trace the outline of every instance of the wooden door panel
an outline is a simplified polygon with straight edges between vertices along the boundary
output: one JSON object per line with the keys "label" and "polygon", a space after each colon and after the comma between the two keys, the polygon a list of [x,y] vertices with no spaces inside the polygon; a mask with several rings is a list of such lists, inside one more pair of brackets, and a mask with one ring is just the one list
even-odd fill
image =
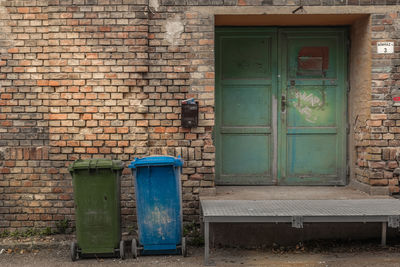
{"label": "wooden door panel", "polygon": [[273,96],[276,92],[276,79],[271,65],[276,61],[276,53],[272,50],[276,48],[276,30],[266,29],[244,29],[240,30],[222,29],[216,31],[216,120],[217,124],[215,128],[217,153],[216,154],[216,183],[221,184],[237,185],[256,184],[273,184],[276,177],[273,173],[276,168],[276,160],[274,168],[273,162],[274,152],[273,148],[274,130],[272,126],[272,116],[277,112],[273,108]]}
{"label": "wooden door panel", "polygon": [[256,33],[255,34],[242,32],[244,33],[232,36],[228,33],[218,35],[220,38],[220,45],[223,50],[219,50],[222,52],[221,56],[222,64],[221,68],[222,72],[221,75],[223,80],[232,79],[241,79],[246,80],[271,78],[271,65],[267,63],[270,61],[271,53],[272,40],[264,35]]}
{"label": "wooden door panel", "polygon": [[265,153],[271,150],[271,139],[269,134],[225,134],[221,145],[222,155],[224,159],[222,163],[222,167],[221,178],[226,180],[225,184],[239,184],[245,181],[249,184],[254,184],[265,183],[265,180],[272,175],[271,157],[269,153]]}
{"label": "wooden door panel", "polygon": [[271,121],[271,86],[261,85],[228,85],[222,84],[222,127],[239,127],[243,128],[248,127],[270,127]]}
{"label": "wooden door panel", "polygon": [[308,134],[288,134],[287,139],[288,154],[287,167],[287,177],[291,177],[294,183],[299,179],[303,181],[310,181],[310,178],[314,178],[313,181],[318,180],[318,184],[326,184],[332,177],[336,177],[337,167],[338,164],[336,155],[337,153],[337,138],[335,134]]}
{"label": "wooden door panel", "polygon": [[280,137],[282,146],[278,153],[281,154],[279,183],[293,185],[335,185],[346,184],[346,155],[345,151],[346,135],[346,79],[345,31],[341,29],[285,29],[280,32],[280,42],[282,46],[281,57],[282,61],[281,70],[283,79],[281,85],[282,95],[287,98],[281,117]]}

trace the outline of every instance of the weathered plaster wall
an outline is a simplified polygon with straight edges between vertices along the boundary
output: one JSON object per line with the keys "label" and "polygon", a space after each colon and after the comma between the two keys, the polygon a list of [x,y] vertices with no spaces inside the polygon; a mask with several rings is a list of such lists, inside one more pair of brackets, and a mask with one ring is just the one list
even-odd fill
{"label": "weathered plaster wall", "polygon": [[372,63],[371,54],[371,41],[370,37],[371,33],[370,17],[369,16],[353,23],[351,27],[349,62],[349,74],[350,90],[348,94],[348,104],[349,140],[348,151],[350,162],[350,184],[359,185],[357,181],[363,184],[368,184],[368,179],[364,172],[368,166],[365,160],[365,156],[368,144],[365,138],[369,135],[366,127],[366,123],[370,115],[371,87],[371,67]]}

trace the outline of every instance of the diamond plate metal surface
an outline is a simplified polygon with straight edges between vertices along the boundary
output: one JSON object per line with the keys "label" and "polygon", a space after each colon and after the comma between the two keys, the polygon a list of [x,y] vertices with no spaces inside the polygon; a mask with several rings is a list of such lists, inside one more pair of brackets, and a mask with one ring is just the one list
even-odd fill
{"label": "diamond plate metal surface", "polygon": [[247,216],[245,217],[256,216],[315,216],[400,216],[400,200],[394,199],[362,199],[360,200],[201,200],[201,204],[204,217],[214,216],[219,217],[223,216],[234,217]]}

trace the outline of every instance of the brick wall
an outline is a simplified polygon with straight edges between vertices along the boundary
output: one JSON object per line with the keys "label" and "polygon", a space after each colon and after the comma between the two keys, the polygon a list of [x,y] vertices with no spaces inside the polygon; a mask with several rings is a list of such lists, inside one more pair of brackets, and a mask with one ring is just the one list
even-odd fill
{"label": "brick wall", "polygon": [[[368,93],[370,107],[367,115],[363,114],[350,122],[350,127],[353,127],[356,133],[355,149],[357,153],[357,159],[355,175],[355,179],[365,185],[372,185],[367,191],[373,194],[395,193],[399,193],[399,176],[394,174],[394,170],[399,167],[398,163],[399,155],[399,142],[398,125],[400,125],[398,113],[399,109],[393,105],[393,96],[398,93],[398,66],[400,61],[398,52],[399,48],[399,35],[397,31],[400,21],[397,13],[387,13],[383,14],[373,14],[371,17],[371,49],[372,53],[371,70],[371,86]],[[391,55],[387,55],[377,54],[376,45],[378,41],[395,41],[395,54]]]}
{"label": "brick wall", "polygon": [[[65,218],[73,220],[73,195],[70,176],[66,168],[74,159],[96,157],[117,158],[127,162],[144,155],[156,154],[181,155],[185,162],[182,178],[185,220],[198,220],[198,195],[201,187],[213,187],[214,150],[211,139],[213,120],[213,24],[209,23],[208,32],[197,32],[204,22],[194,14],[184,14],[181,8],[168,9],[162,6],[149,12],[147,1],[107,0],[3,1],[0,11],[3,15],[0,23],[6,27],[1,30],[1,55],[0,120],[1,200],[0,211],[6,218],[0,222],[0,229],[14,229],[24,227],[54,227],[54,223]],[[133,183],[130,172],[127,168],[122,179],[121,211],[125,229],[135,224],[135,209]],[[199,127],[191,130],[180,128],[180,101],[193,96],[200,101]],[[190,19],[189,25],[183,34],[183,22]]]}
{"label": "brick wall", "polygon": [[[111,157],[127,161],[136,156],[148,154],[148,93],[143,89],[149,82],[143,77],[148,70],[148,22],[145,1],[59,1],[3,1],[1,9],[3,13],[1,23],[8,26],[1,35],[3,41],[1,59],[1,103],[1,168],[2,202],[1,211],[6,217],[0,223],[2,228],[37,227],[54,226],[54,222],[66,218],[73,220],[73,209],[71,178],[66,168],[69,163],[78,158]],[[122,182],[122,211],[124,220],[133,221],[134,210],[132,179],[127,175]]]}
{"label": "brick wall", "polygon": [[[369,168],[365,173],[369,180],[369,184],[373,186],[388,186],[391,193],[399,193],[399,182],[398,177],[394,177],[393,170],[398,167],[399,139],[400,128],[399,113],[400,109],[393,106],[392,93],[396,93],[400,84],[398,81],[399,76],[398,69],[400,63],[399,52],[398,54],[400,42],[398,31],[400,24],[399,13],[388,13],[386,14],[374,14],[371,18],[371,22],[372,52],[372,77],[371,100],[371,116],[366,122],[366,127],[369,131],[369,136],[368,147],[365,154],[364,166]],[[394,41],[397,54],[387,55],[377,54],[376,49],[376,45],[377,41]]]}
{"label": "brick wall", "polygon": [[[70,210],[64,210],[71,205],[64,202],[66,193],[70,194],[69,183],[52,174],[57,171],[58,164],[51,162],[49,151],[49,123],[47,119],[49,110],[49,101],[47,95],[51,92],[46,88],[38,86],[38,82],[46,75],[45,62],[45,52],[47,45],[47,20],[46,7],[43,2],[35,1],[0,1],[0,12],[0,45],[0,128],[0,212],[3,216],[0,222],[0,228],[39,227],[45,226],[47,221],[61,219],[62,214],[70,214]],[[56,192],[55,188],[63,188],[63,192]]]}
{"label": "brick wall", "polygon": [[[214,124],[214,14],[193,9],[195,5],[297,5],[299,1],[223,0],[202,1],[140,0],[0,0],[0,213],[6,220],[0,220],[0,230],[28,227],[54,227],[55,222],[65,218],[73,220],[73,195],[70,176],[66,168],[74,159],[95,157],[117,158],[129,163],[135,157],[156,154],[181,155],[185,162],[182,178],[183,182],[184,217],[185,221],[197,221],[199,217],[199,193],[213,188],[215,150],[212,139],[212,128]],[[372,83],[370,117],[361,120],[357,146],[351,150],[357,151],[357,179],[363,183],[390,187],[391,192],[398,192],[398,179],[393,177],[393,171],[397,166],[398,121],[397,109],[392,107],[391,90],[398,87],[398,54],[383,57],[373,54]],[[378,39],[395,40],[398,48],[398,18],[396,13],[373,15],[372,47]],[[129,170],[125,169],[122,181],[121,211],[124,229],[135,225],[135,208],[133,184]],[[197,98],[200,107],[199,128],[185,129],[180,126],[180,101],[191,97]],[[369,1],[314,1],[303,1],[303,5],[341,5],[376,4]],[[388,0],[385,4],[397,4]]]}

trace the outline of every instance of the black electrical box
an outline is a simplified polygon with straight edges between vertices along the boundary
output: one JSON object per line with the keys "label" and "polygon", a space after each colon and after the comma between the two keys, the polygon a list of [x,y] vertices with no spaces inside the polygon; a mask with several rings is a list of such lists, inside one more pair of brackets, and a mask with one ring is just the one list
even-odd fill
{"label": "black electrical box", "polygon": [[181,121],[182,127],[186,128],[190,128],[197,127],[198,123],[198,103],[197,101],[195,102],[182,102],[182,108]]}

